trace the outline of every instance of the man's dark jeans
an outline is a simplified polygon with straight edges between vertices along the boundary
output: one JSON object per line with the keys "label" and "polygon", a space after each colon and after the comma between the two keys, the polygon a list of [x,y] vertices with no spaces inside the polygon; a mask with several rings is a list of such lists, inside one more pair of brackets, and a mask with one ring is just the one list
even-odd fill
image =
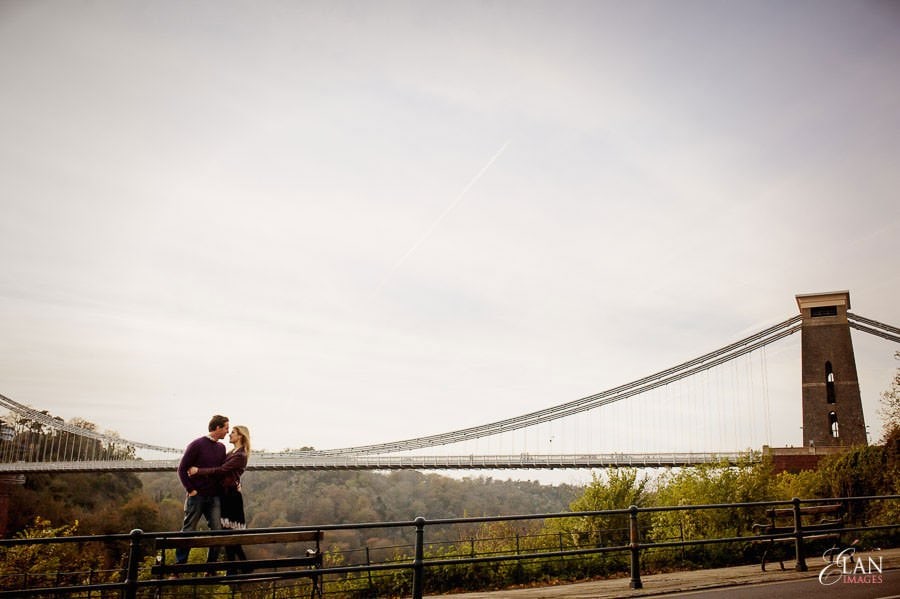
{"label": "man's dark jeans", "polygon": [[[196,530],[201,517],[204,517],[210,530],[221,530],[221,511],[220,498],[216,496],[205,496],[195,495],[187,497],[184,510],[185,514],[181,531]],[[190,548],[177,548],[175,553],[176,563],[187,563],[189,554]],[[216,562],[218,558],[220,547],[214,546],[209,548],[207,562]]]}

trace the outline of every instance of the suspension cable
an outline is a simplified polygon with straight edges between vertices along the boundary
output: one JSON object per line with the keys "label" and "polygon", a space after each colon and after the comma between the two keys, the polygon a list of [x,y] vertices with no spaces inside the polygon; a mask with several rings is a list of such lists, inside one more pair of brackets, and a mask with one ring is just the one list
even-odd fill
{"label": "suspension cable", "polygon": [[900,336],[891,334],[887,332],[868,327],[852,321],[848,323],[850,327],[860,331],[892,341],[900,343]]}
{"label": "suspension cable", "polygon": [[[586,397],[507,419],[445,433],[393,442],[335,449],[289,453],[322,455],[388,453],[456,443],[525,428],[598,408],[671,383],[710,369],[775,342],[800,330],[800,314],[738,341],[688,361],[645,377]],[[67,423],[46,413],[35,410],[0,394],[0,405],[26,418],[44,425],[113,446],[123,444],[142,449],[178,453],[180,449],[132,441],[90,430]],[[900,329],[871,319],[847,312],[849,326],[860,331],[900,343]]]}
{"label": "suspension cable", "polygon": [[900,328],[889,325],[858,315],[848,312],[847,315],[849,320],[856,321],[863,324],[867,324],[895,334],[900,335]]}
{"label": "suspension cable", "polygon": [[895,327],[861,316],[847,312],[849,326],[860,331],[892,341],[900,343],[900,328]]}
{"label": "suspension cable", "polygon": [[783,322],[724,347],[679,365],[629,383],[573,401],[508,419],[455,431],[423,437],[371,445],[296,453],[309,453],[318,455],[357,454],[381,452],[388,453],[455,443],[514,430],[569,416],[615,402],[684,378],[726,362],[794,333],[800,329],[801,316],[797,315]]}
{"label": "suspension cable", "polygon": [[139,448],[165,452],[181,453],[181,449],[166,447],[131,441],[114,436],[103,434],[67,423],[61,419],[25,406],[5,396],[0,395],[0,405],[28,419],[58,430],[64,431],[111,444],[126,444]]}

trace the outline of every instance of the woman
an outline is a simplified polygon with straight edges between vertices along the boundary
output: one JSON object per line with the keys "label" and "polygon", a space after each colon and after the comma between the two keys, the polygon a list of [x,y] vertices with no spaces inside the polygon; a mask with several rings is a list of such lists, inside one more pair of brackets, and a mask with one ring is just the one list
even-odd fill
{"label": "woman", "polygon": [[[240,479],[246,467],[250,453],[250,436],[248,428],[244,426],[238,425],[233,427],[229,435],[229,441],[233,446],[232,450],[227,454],[225,460],[221,466],[200,468],[193,466],[188,469],[189,476],[209,476],[217,479],[223,490],[221,502],[221,524],[224,529],[242,529],[246,528]],[[246,560],[246,555],[240,545],[228,545],[225,549],[227,561]],[[226,570],[230,574],[234,574],[233,570]]]}

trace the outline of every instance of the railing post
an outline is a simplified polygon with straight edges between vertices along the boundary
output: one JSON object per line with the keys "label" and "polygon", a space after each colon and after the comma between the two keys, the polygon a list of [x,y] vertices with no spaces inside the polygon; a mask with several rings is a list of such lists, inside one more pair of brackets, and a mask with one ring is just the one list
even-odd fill
{"label": "railing post", "polygon": [[629,585],[631,589],[642,589],[642,584],[640,577],[640,563],[639,532],[637,516],[638,514],[638,507],[632,504],[629,508],[629,531],[631,559],[631,580]]}
{"label": "railing post", "polygon": [[796,563],[795,570],[804,572],[808,570],[803,553],[802,515],[800,509],[800,498],[794,497],[792,501],[794,523],[795,547]]}
{"label": "railing post", "polygon": [[424,517],[419,516],[414,521],[416,529],[415,546],[415,554],[413,566],[413,599],[422,599],[423,595],[424,581],[424,529],[426,522]]}
{"label": "railing post", "polygon": [[143,533],[142,529],[133,529],[130,534],[130,543],[124,593],[124,599],[136,599],[137,591],[138,570],[141,556],[140,546]]}

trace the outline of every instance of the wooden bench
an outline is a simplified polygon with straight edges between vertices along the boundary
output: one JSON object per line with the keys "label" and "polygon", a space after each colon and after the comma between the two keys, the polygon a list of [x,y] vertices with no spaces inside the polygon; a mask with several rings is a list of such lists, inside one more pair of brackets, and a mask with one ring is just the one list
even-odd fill
{"label": "wooden bench", "polygon": [[[822,539],[839,539],[844,522],[843,509],[840,504],[829,504],[804,507],[799,507],[801,536],[804,541]],[[765,572],[767,558],[776,545],[796,542],[794,519],[794,508],[772,508],[765,512],[770,521],[763,523],[754,523],[751,528],[759,535],[771,535],[791,533],[790,537],[757,540],[752,543],[765,545],[761,560],[761,569]],[[783,558],[779,555],[778,560],[783,571],[785,569]],[[802,562],[803,556],[798,554],[797,560]]]}
{"label": "wooden bench", "polygon": [[[224,580],[251,582],[274,579],[273,572],[288,569],[294,574],[310,578],[312,583],[310,598],[317,596],[321,598],[323,593],[320,574],[316,571],[322,569],[323,559],[321,545],[324,535],[323,531],[271,532],[255,532],[247,531],[224,535],[206,535],[167,537],[156,537],[157,563],[151,569],[152,578],[165,578],[180,577],[187,574],[214,576],[220,571],[240,573],[227,575]],[[293,557],[193,563],[166,563],[166,550],[218,547],[255,545],[296,543],[301,542],[308,544],[301,557]]]}

